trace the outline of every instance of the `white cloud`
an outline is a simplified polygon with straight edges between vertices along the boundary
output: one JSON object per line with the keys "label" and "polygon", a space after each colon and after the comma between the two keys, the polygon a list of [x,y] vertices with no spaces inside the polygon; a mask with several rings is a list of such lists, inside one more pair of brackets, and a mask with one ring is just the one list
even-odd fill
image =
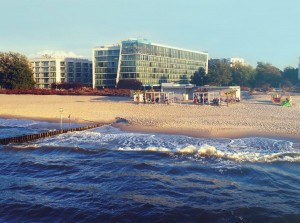
{"label": "white cloud", "polygon": [[40,56],[47,55],[55,57],[64,57],[79,58],[83,58],[83,56],[78,55],[75,53],[71,51],[67,52],[66,51],[54,50],[46,50],[39,52],[35,54],[30,55],[31,58],[42,57]]}

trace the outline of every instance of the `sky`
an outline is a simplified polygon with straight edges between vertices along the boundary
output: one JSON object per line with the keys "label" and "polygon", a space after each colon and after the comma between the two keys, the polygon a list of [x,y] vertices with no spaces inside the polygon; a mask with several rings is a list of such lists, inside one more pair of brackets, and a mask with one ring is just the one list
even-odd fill
{"label": "sky", "polygon": [[226,58],[235,57],[244,58],[247,63],[255,67],[258,62],[270,63],[282,70],[287,66],[298,67],[300,52],[300,46],[295,45],[300,39],[299,21],[300,5],[300,0],[146,0],[0,0],[0,51],[12,51],[24,54],[29,58],[36,57],[45,53],[63,54],[69,56],[78,56],[92,59],[92,47],[113,44],[129,38],[145,38],[152,42],[192,50],[208,52],[210,58]]}

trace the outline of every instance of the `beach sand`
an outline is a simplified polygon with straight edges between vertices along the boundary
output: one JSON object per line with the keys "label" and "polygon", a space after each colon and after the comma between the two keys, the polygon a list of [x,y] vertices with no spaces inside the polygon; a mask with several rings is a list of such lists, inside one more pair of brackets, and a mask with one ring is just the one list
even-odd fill
{"label": "beach sand", "polygon": [[91,123],[98,122],[111,124],[124,130],[142,132],[154,132],[185,135],[197,137],[225,137],[234,138],[250,136],[264,136],[300,139],[300,95],[293,95],[293,107],[284,107],[271,103],[270,95],[263,94],[261,95],[250,95],[242,98],[241,102],[226,106],[219,106],[195,105],[190,102],[168,104],[138,104],[134,102],[130,98],[124,97],[84,96],[30,95],[0,95],[1,106],[0,109],[0,117],[9,118],[29,118],[35,120],[59,121],[60,117],[59,108],[63,109],[63,121],[67,123],[69,114],[71,122],[82,122]]}

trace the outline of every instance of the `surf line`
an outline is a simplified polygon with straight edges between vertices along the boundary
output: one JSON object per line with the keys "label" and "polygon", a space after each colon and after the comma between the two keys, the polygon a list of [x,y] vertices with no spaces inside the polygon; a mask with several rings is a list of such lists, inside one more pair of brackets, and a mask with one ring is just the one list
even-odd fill
{"label": "surf line", "polygon": [[22,143],[32,141],[43,138],[51,137],[52,136],[66,133],[71,132],[79,131],[83,131],[99,127],[100,127],[106,124],[97,124],[93,125],[74,128],[57,130],[53,131],[39,133],[27,135],[13,137],[5,138],[0,139],[0,144],[2,145],[6,145],[10,143]]}

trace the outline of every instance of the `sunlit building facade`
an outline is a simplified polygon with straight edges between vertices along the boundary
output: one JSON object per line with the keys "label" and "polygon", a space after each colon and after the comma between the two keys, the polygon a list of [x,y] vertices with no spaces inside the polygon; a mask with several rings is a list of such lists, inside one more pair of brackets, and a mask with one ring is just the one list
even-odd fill
{"label": "sunlit building facade", "polygon": [[44,56],[30,60],[33,69],[35,82],[37,88],[51,88],[51,83],[60,83],[64,82],[73,83],[77,82],[83,85],[88,86],[92,86],[92,62],[86,59],[76,58],[72,58],[56,57],[48,55],[44,55]]}
{"label": "sunlit building facade", "polygon": [[106,87],[104,86],[114,87],[116,84],[117,73],[118,67],[120,50],[120,46],[118,45],[111,45],[109,46],[105,46],[97,47],[93,49],[93,87]]}
{"label": "sunlit building facade", "polygon": [[157,86],[163,83],[167,83],[171,82],[183,84],[189,84],[192,75],[202,67],[207,73],[208,65],[208,53],[188,50],[152,43],[146,40],[133,39],[122,41],[119,45],[98,47],[93,49],[93,87],[112,87],[116,85],[119,80],[128,79],[136,79],[142,82],[143,86]]}

